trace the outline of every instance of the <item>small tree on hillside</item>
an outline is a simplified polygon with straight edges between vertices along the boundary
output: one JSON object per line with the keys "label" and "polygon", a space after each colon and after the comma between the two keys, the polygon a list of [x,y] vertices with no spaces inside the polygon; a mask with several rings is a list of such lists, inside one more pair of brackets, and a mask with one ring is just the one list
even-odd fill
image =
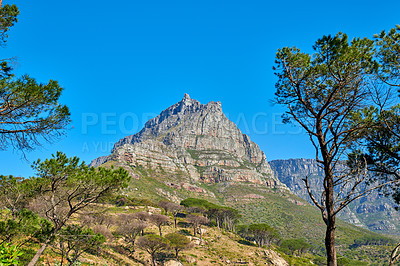
{"label": "small tree on hillside", "polygon": [[174,219],[174,223],[176,229],[177,227],[177,216],[179,212],[183,210],[183,206],[180,205],[169,201],[160,201],[158,205],[165,210],[166,215],[168,215],[168,211],[169,212],[173,215]]}
{"label": "small tree on hillside", "polygon": [[35,265],[41,255],[54,236],[56,236],[73,214],[98,201],[112,192],[127,186],[130,176],[124,169],[120,168],[118,170],[101,168],[90,168],[83,163],[80,163],[78,157],[69,158],[60,151],[53,158],[34,162],[33,168],[37,171],[38,177],[30,180],[36,188],[37,195],[34,201],[31,202],[30,208],[50,221],[53,225],[53,231],[51,235],[45,239],[42,245],[28,265],[31,266]]}
{"label": "small tree on hillside", "polygon": [[119,224],[117,227],[117,233],[122,235],[123,236],[125,241],[128,245],[128,249],[131,254],[135,252],[135,242],[137,238],[141,233],[148,225],[146,221],[139,220],[135,219],[133,214],[123,214],[119,216]]}
{"label": "small tree on hillside", "polygon": [[188,222],[192,224],[194,231],[194,236],[196,236],[196,232],[199,232],[200,234],[200,239],[202,239],[202,234],[201,225],[204,225],[209,223],[209,219],[205,217],[200,215],[191,214],[187,216],[187,218]]}
{"label": "small tree on hillside", "polygon": [[252,239],[256,242],[259,247],[267,246],[267,247],[271,245],[274,241],[278,239],[278,235],[274,228],[270,226],[267,224],[251,224],[248,228],[248,233],[251,239]]}
{"label": "small tree on hillside", "polygon": [[297,250],[297,256],[303,256],[304,253],[308,251],[311,247],[311,245],[307,243],[304,239],[285,239],[287,240],[283,240],[280,244],[281,249],[286,252],[292,254],[290,255],[294,255]]}
{"label": "small tree on hillside", "polygon": [[15,218],[17,212],[23,208],[27,206],[27,198],[29,198],[29,188],[26,181],[24,183],[24,179],[19,177],[15,177],[11,175],[7,176],[0,175],[0,207],[5,208],[11,211],[12,217]]}
{"label": "small tree on hillside", "polygon": [[137,246],[141,249],[147,252],[151,257],[151,261],[153,266],[156,266],[156,255],[157,253],[168,249],[169,245],[168,246],[168,241],[164,238],[160,236],[154,235],[148,235],[140,237],[137,241]]}
{"label": "small tree on hillside", "polygon": [[158,214],[154,214],[150,216],[150,221],[158,227],[160,236],[162,236],[162,226],[167,225],[169,223],[169,219],[168,216]]}
{"label": "small tree on hillside", "polygon": [[[131,218],[137,219],[137,220],[142,222],[144,223],[148,223],[152,222],[150,220],[150,216],[152,216],[148,213],[143,211],[139,212],[137,212],[132,214]],[[144,233],[144,229],[143,228],[141,234],[143,237]]]}
{"label": "small tree on hillside", "polygon": [[193,246],[189,238],[181,234],[174,232],[176,233],[171,233],[166,235],[165,237],[169,242],[170,247],[175,251],[175,256],[178,260],[179,252],[183,250],[189,249]]}
{"label": "small tree on hillside", "polygon": [[63,264],[64,257],[69,263],[69,265],[74,265],[82,254],[82,253],[86,252],[91,249],[99,249],[106,240],[104,236],[100,234],[95,234],[92,229],[83,227],[78,225],[68,225],[60,231],[57,242],[54,246],[59,254],[61,255],[61,260],[60,265],[64,265]]}

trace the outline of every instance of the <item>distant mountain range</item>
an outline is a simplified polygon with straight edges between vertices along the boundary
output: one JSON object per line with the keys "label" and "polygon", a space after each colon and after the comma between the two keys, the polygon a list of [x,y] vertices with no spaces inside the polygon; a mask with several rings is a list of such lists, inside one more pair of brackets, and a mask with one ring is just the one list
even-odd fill
{"label": "distant mountain range", "polygon": [[[339,218],[360,227],[367,228],[372,231],[388,234],[393,234],[400,235],[400,213],[394,209],[396,205],[392,199],[380,195],[378,191],[373,191],[371,194],[354,202],[338,214]],[[311,203],[311,202],[302,179],[309,175],[310,187],[314,189],[316,195],[320,195],[323,190],[323,172],[314,159],[289,159],[287,160],[274,160],[269,163],[274,172],[275,177],[279,179],[283,183],[296,195],[306,200]]]}

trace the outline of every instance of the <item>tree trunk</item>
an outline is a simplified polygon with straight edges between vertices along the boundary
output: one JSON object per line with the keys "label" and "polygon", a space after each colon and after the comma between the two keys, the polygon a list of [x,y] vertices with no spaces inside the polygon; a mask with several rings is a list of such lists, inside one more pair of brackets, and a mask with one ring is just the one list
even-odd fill
{"label": "tree trunk", "polygon": [[334,185],[333,174],[332,169],[330,165],[325,165],[326,193],[326,220],[325,218],[326,227],[325,244],[327,256],[327,266],[337,266],[337,261],[335,245],[335,228],[336,230],[335,221],[335,216],[334,211],[335,213],[334,198]]}
{"label": "tree trunk", "polygon": [[177,227],[177,218],[174,214],[174,220],[175,230]]}
{"label": "tree trunk", "polygon": [[328,222],[325,239],[325,244],[327,255],[327,265],[330,266],[337,266],[337,262],[335,244],[335,217],[331,217],[334,218],[330,221],[328,221]]}
{"label": "tree trunk", "polygon": [[42,253],[43,253],[47,246],[49,241],[47,240],[46,242],[42,244],[42,245],[39,249],[35,255],[29,263],[28,266],[34,266],[36,264],[40,257]]}
{"label": "tree trunk", "polygon": [[161,226],[157,227],[159,228],[159,232],[161,237],[162,237],[162,231]]}

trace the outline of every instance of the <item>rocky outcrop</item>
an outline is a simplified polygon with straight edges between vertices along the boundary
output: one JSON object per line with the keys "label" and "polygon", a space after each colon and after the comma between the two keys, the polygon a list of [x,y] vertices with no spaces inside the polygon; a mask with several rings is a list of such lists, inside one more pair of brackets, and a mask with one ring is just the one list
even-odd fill
{"label": "rocky outcrop", "polygon": [[[392,199],[380,195],[377,190],[367,196],[357,200],[344,209],[338,214],[340,218],[348,222],[361,227],[367,228],[373,231],[387,233],[400,234],[400,217],[399,213],[395,211],[395,204]],[[316,195],[321,195],[323,188],[323,172],[314,159],[290,159],[286,160],[274,160],[269,163],[273,171],[275,176],[291,190],[296,195],[306,200],[311,203],[310,199],[302,179],[308,176],[311,188]]]}
{"label": "rocky outcrop", "polygon": [[260,184],[264,184],[269,187],[279,187],[286,188],[274,175],[266,159],[265,155],[260,149],[258,145],[251,141],[249,137],[241,132],[236,125],[225,116],[222,110],[220,102],[211,102],[207,104],[202,104],[185,94],[182,100],[163,111],[156,117],[148,121],[140,132],[134,135],[128,136],[118,141],[115,145],[110,156],[98,158],[92,162],[92,166],[98,166],[110,160],[134,167],[143,167],[157,172],[178,173],[186,176],[193,182],[215,183],[226,182],[248,182]]}

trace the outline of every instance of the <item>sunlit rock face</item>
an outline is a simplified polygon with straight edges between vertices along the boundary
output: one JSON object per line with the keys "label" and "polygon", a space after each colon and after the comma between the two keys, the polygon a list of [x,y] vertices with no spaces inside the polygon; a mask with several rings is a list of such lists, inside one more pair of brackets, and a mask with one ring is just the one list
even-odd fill
{"label": "sunlit rock face", "polygon": [[155,171],[178,172],[183,173],[192,180],[207,183],[232,182],[248,182],[260,184],[264,184],[269,187],[279,187],[286,188],[274,175],[264,153],[260,149],[258,145],[251,141],[249,137],[241,132],[236,125],[225,116],[222,110],[220,102],[210,102],[206,104],[202,104],[198,101],[190,98],[186,93],[182,100],[163,111],[156,117],[148,121],[140,132],[134,135],[128,136],[116,142],[110,156],[98,158],[92,162],[92,166],[98,166],[110,160],[119,161],[134,167],[138,166],[149,167]]}

